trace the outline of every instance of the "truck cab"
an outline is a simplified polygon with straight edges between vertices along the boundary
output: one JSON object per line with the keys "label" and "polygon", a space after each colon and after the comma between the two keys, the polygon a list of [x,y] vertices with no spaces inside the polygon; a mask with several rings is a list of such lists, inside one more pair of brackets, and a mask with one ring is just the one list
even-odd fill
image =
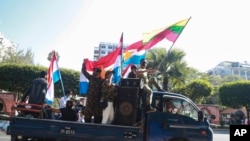
{"label": "truck cab", "polygon": [[[154,92],[152,102],[152,106],[156,108],[157,112],[147,114],[147,121],[146,125],[149,126],[145,129],[147,130],[148,140],[153,140],[180,141],[213,141],[213,132],[209,125],[208,121],[203,115],[203,113],[196,104],[192,102],[189,98],[180,94],[171,93],[167,92]],[[172,108],[173,109],[169,110],[169,103],[171,103]]]}

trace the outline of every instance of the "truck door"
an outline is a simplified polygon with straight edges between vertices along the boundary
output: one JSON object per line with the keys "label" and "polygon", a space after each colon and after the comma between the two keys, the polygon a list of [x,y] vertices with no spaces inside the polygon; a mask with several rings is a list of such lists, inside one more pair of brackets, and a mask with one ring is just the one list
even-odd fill
{"label": "truck door", "polygon": [[197,141],[207,141],[211,139],[211,132],[209,132],[209,125],[207,124],[203,121],[199,121],[198,118],[198,113],[199,109],[192,102],[188,101],[183,98],[179,98],[169,97],[164,96],[162,102],[163,110],[164,111],[160,112],[149,113],[147,119],[147,136],[149,141],[184,141],[188,140]]}

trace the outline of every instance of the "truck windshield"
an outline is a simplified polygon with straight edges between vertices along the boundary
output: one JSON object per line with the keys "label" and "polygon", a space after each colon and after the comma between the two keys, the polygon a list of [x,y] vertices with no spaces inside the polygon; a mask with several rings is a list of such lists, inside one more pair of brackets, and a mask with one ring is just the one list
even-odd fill
{"label": "truck windshield", "polygon": [[173,113],[174,114],[178,114],[190,117],[190,118],[194,118],[193,119],[198,121],[198,112],[194,106],[190,103],[189,102],[182,99],[168,98],[165,97],[163,103],[163,112]]}

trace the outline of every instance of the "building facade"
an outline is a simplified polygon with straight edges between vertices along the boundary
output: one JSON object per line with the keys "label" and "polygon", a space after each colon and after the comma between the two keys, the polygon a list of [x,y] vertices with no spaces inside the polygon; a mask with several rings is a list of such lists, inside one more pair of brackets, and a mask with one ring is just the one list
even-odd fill
{"label": "building facade", "polygon": [[[102,57],[107,55],[116,49],[117,49],[119,44],[117,43],[104,42],[100,42],[98,47],[94,47],[94,56],[93,60],[95,61]],[[128,46],[123,44],[123,50]]]}
{"label": "building facade", "polygon": [[224,62],[219,63],[216,67],[208,71],[208,74],[211,75],[218,75],[222,77],[230,75],[236,75],[241,77],[245,79],[246,80],[250,80],[250,64],[247,62],[246,61],[242,63],[238,62],[226,61],[222,61]]}

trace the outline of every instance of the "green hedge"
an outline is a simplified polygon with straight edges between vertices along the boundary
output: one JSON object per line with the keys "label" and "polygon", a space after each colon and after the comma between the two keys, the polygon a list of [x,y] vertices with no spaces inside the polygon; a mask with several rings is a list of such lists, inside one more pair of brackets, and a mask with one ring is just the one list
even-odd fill
{"label": "green hedge", "polygon": [[[14,92],[22,95],[27,89],[31,83],[33,79],[39,76],[39,74],[42,70],[47,71],[48,67],[30,65],[26,65],[0,64],[0,89],[7,91]],[[80,72],[75,70],[60,68],[61,76],[63,85],[65,90],[69,89],[73,90],[74,95],[79,93],[79,82]],[[55,88],[55,97],[59,97],[63,96],[61,81],[58,81],[55,85],[54,90]]]}

